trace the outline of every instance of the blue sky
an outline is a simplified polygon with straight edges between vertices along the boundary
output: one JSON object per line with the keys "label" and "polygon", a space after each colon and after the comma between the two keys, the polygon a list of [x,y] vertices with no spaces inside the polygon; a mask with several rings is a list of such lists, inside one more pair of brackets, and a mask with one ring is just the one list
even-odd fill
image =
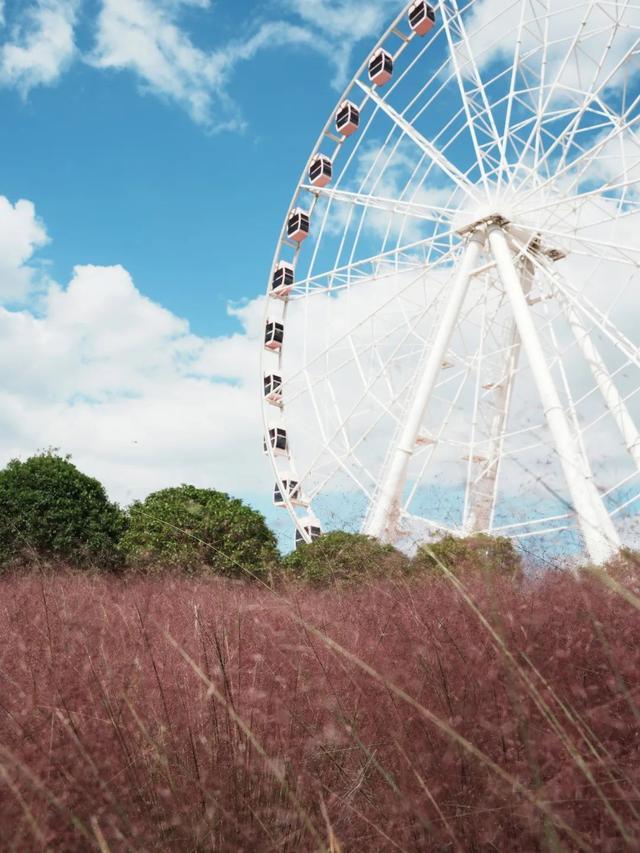
{"label": "blue sky", "polygon": [[[120,44],[108,48],[122,53],[115,67],[97,68],[101,19],[110,3],[77,3],[74,54],[61,61],[59,75],[44,85],[31,85],[28,78],[8,80],[0,91],[0,106],[5,119],[0,130],[0,192],[12,200],[27,198],[34,202],[52,240],[41,257],[50,263],[49,273],[58,281],[68,281],[75,264],[124,264],[141,291],[189,321],[196,334],[221,334],[230,327],[225,307],[228,300],[240,300],[262,293],[275,242],[293,187],[323,123],[335,103],[345,73],[337,65],[359,61],[377,32],[355,43],[348,39],[332,61],[324,45],[326,33],[292,10],[294,2],[173,2],[128,0],[111,6],[138,7],[139,20],[147,10],[150,28],[160,12],[163,27],[173,27],[196,62],[219,53],[223,79],[206,85],[175,63],[171,78],[159,87],[125,61]],[[274,49],[267,44],[239,63],[226,76],[224,55],[238,44],[260,36],[264,28],[273,28]],[[4,37],[23,37],[30,4],[7,0]],[[188,99],[197,95],[209,101],[202,113],[195,116]],[[325,3],[335,9],[371,5],[364,3]],[[67,1],[39,4],[53,9],[73,6]],[[121,23],[118,38],[126,39],[126,21]],[[376,12],[373,21],[381,23],[388,16]],[[130,29],[139,29],[132,11]],[[387,12],[399,4],[387,3]]]}
{"label": "blue sky", "polygon": [[0,394],[0,463],[51,445],[71,453],[80,467],[104,481],[113,497],[124,504],[159,487],[186,481],[226,489],[262,507],[281,531],[290,530],[288,521],[270,511],[271,474],[262,455],[256,389],[260,306],[275,244],[295,183],[345,81],[402,3],[345,0],[0,0],[0,336],[0,368],[8,379]]}

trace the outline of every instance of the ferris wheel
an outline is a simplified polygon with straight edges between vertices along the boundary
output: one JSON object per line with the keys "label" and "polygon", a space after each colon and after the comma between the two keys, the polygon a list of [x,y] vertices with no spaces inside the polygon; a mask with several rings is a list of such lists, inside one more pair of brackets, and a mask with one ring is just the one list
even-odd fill
{"label": "ferris wheel", "polygon": [[298,542],[311,540],[332,526],[361,531],[409,549],[432,534],[484,532],[518,538],[525,548],[580,549],[600,564],[633,539],[640,497],[640,3],[623,0],[443,0],[439,3],[415,2],[401,12],[351,81],[306,163],[287,215],[269,278],[261,371],[265,448],[275,472],[274,502],[291,512]]}

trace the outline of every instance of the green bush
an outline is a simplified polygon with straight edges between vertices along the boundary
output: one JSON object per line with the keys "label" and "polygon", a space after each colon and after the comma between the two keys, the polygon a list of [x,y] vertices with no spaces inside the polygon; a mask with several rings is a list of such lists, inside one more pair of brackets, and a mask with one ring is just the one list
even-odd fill
{"label": "green bush", "polygon": [[0,557],[3,562],[23,556],[36,554],[46,558],[59,558],[76,565],[98,564],[111,565],[118,560],[118,543],[126,524],[126,517],[116,504],[109,502],[103,486],[96,480],[80,472],[68,457],[63,458],[54,450],[49,450],[22,461],[14,459],[0,473]]}
{"label": "green bush", "polygon": [[485,534],[476,534],[466,537],[444,536],[438,540],[420,547],[413,561],[413,566],[415,570],[442,573],[441,563],[456,576],[467,571],[478,571],[493,574],[512,576],[518,576],[522,568],[521,558],[512,541],[504,537],[495,537]]}
{"label": "green bush", "polygon": [[218,491],[183,485],[154,492],[142,502],[135,502],[129,510],[129,527],[122,540],[121,547],[131,565],[153,571],[165,568],[178,568],[188,573],[209,572],[230,577],[267,577],[279,557],[274,534],[268,528],[263,516],[240,501]]}
{"label": "green bush", "polygon": [[310,543],[301,545],[284,559],[285,571],[295,578],[317,585],[323,585],[337,582],[348,583],[363,579],[393,576],[406,572],[410,561],[395,548],[365,535],[338,531],[326,534]]}

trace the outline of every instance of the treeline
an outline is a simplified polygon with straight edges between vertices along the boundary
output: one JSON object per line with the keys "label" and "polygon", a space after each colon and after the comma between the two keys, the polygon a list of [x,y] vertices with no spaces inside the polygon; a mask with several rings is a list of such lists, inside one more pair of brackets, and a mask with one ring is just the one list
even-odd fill
{"label": "treeline", "polygon": [[444,564],[458,573],[471,569],[517,577],[521,570],[520,556],[509,539],[478,535],[461,540],[448,536],[421,548],[413,560],[389,545],[360,534],[333,531],[285,556],[280,555],[275,536],[260,513],[225,493],[188,485],[160,490],[124,509],[109,500],[102,483],[78,470],[71,460],[50,449],[24,461],[12,460],[0,473],[0,561],[5,570],[11,567],[64,564],[77,568],[113,572],[134,572],[154,573],[172,571],[188,575],[213,575],[272,583],[280,577],[295,578],[318,585],[441,571]]}

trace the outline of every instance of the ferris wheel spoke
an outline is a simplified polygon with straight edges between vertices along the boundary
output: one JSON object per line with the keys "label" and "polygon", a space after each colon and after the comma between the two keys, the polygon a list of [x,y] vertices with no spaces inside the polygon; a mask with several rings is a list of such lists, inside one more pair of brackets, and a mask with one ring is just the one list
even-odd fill
{"label": "ferris wheel spoke", "polygon": [[[627,123],[622,122],[605,137],[601,139],[571,162],[566,164],[559,170],[555,170],[552,176],[536,187],[524,193],[520,200],[523,204],[530,197],[543,191],[579,165],[583,164],[578,176],[579,181],[592,166],[594,159],[600,155],[606,147],[632,128],[640,124],[640,114]],[[628,111],[632,112],[640,103],[640,94]]]}
{"label": "ferris wheel spoke", "polygon": [[[347,426],[362,404],[371,394],[373,388],[386,372],[386,367],[378,371],[364,387],[362,394],[352,405],[348,413],[335,429],[331,436],[326,436],[324,442],[326,444],[334,440]],[[399,417],[393,412],[393,407],[407,391],[414,378],[410,376],[394,398],[390,401],[388,405],[376,400],[381,410],[377,418],[355,445],[355,450],[370,435],[382,419],[388,416],[395,420]],[[301,479],[306,479],[320,460],[324,451],[323,447],[312,461]],[[414,329],[410,329],[405,336],[397,345],[396,352],[400,349],[406,340],[411,336]],[[423,317],[418,317],[415,324],[416,327]]]}
{"label": "ferris wheel spoke", "polygon": [[[457,47],[464,45],[467,63],[471,71],[471,77],[475,85],[476,94],[480,97],[481,107],[477,108],[474,99],[474,94],[467,93],[461,69],[458,74],[458,81],[464,88],[463,100],[467,103],[470,111],[474,108],[482,130],[488,138],[487,146],[497,148],[499,153],[498,163],[502,163],[506,155],[504,136],[499,133],[491,105],[488,98],[486,88],[472,49],[468,33],[457,0],[451,0],[457,17],[448,19],[448,26],[445,20],[445,28],[452,44],[454,26],[458,30],[459,40]],[[488,85],[501,77],[504,72],[500,72]]]}
{"label": "ferris wheel spoke", "polygon": [[415,479],[407,497],[404,502],[401,511],[401,516],[409,514],[409,509],[423,481],[435,455],[435,453],[449,425],[453,412],[458,404],[463,391],[468,381],[471,370],[470,365],[462,375],[460,382],[443,418],[437,433],[433,438],[433,442],[429,447],[419,472]]}
{"label": "ferris wheel spoke", "polygon": [[[380,337],[367,343],[359,355],[351,349],[351,354],[342,361],[338,362],[326,371],[325,377],[330,378],[340,373],[357,359],[396,337],[398,332],[406,328],[410,329],[407,335],[401,339],[400,343],[388,358],[388,364],[384,366],[383,372],[376,374],[371,383],[362,381],[364,386],[373,385],[383,377],[393,364],[402,358],[406,359],[412,356],[421,355],[427,345],[427,340],[418,333],[417,328],[430,312],[437,312],[441,301],[446,294],[444,288],[426,308],[422,308],[415,319],[405,320],[391,327]],[[331,341],[323,351],[318,353],[290,377],[283,381],[282,387],[286,394],[287,404],[295,402],[305,391],[287,393],[290,386],[294,386],[301,376],[307,376],[309,368],[326,357],[330,353],[336,351],[336,341]],[[406,353],[402,356],[398,356],[398,349],[406,344],[407,340],[412,336],[417,338],[417,348],[415,353]],[[455,382],[460,374],[458,373],[436,385],[439,389],[450,382]],[[460,357],[459,362],[465,365],[464,370],[468,369],[469,365],[465,363],[464,358]],[[391,412],[387,412],[394,419],[398,418]],[[342,340],[351,334],[347,332]],[[463,315],[463,320],[467,318],[468,314]]]}
{"label": "ferris wheel spoke", "polygon": [[357,262],[346,266],[344,272],[336,271],[316,275],[311,278],[301,280],[295,284],[288,298],[290,302],[297,302],[314,297],[330,294],[337,294],[356,287],[390,279],[418,270],[424,271],[426,268],[423,260],[406,258],[398,261],[392,265],[382,263],[375,266],[368,267]]}
{"label": "ferris wheel spoke", "polygon": [[587,329],[573,306],[563,299],[562,304],[565,310],[565,316],[574,335],[577,345],[590,369],[597,386],[605,402],[608,411],[614,420],[624,441],[624,445],[634,461],[636,468],[640,473],[640,432],[627,406],[627,401],[619,391],[615,383],[614,378],[607,369],[605,362],[592,339]]}
{"label": "ferris wheel spoke", "polygon": [[[325,475],[323,480],[314,487],[309,490],[309,498],[312,502],[327,486],[335,477],[338,472],[344,473],[364,495],[367,499],[371,500],[372,495],[372,491],[365,486],[350,467],[346,463],[348,459],[352,457],[350,453],[340,456],[332,447],[328,446],[327,450],[329,454],[333,459],[335,464],[330,468],[329,473]],[[301,476],[299,481],[302,487],[307,482],[308,474]],[[368,473],[365,468],[364,473]]]}
{"label": "ferris wheel spoke", "polygon": [[[543,102],[547,73],[549,46],[550,0],[545,0],[544,25],[544,29],[542,37],[542,53],[540,65],[538,90],[537,93],[536,114],[540,115],[543,108]],[[542,134],[543,126],[540,122],[535,125],[536,129],[534,148],[534,164],[533,169],[539,173],[542,166],[540,152],[543,147]]]}
{"label": "ferris wheel spoke", "polygon": [[[549,304],[545,301],[544,306],[551,343],[555,354],[554,360],[560,375],[570,422],[582,463],[583,469],[588,477],[598,487],[589,458],[584,439],[585,431],[581,426],[577,412],[575,400],[566,370],[562,352],[553,323],[549,316]],[[607,512],[605,506],[603,511]]]}
{"label": "ferris wheel spoke", "polygon": [[[593,128],[593,133],[590,134],[591,127],[584,130],[588,142],[583,146],[577,144],[573,147],[579,152],[577,157],[567,165],[566,172],[569,181],[563,187],[563,192],[574,192],[584,180],[589,181],[589,175],[593,167],[594,160],[604,165],[620,158],[607,153],[607,148],[616,146],[624,147],[625,138],[633,139],[640,150],[640,140],[636,136],[634,124],[638,123],[639,115],[633,122],[626,125],[619,132],[607,139],[605,146],[599,146],[598,137],[595,138],[597,147],[587,147],[588,143],[593,140],[593,134],[598,130],[611,130],[612,125],[617,125],[617,119],[612,117],[604,124]],[[571,174],[571,168],[579,162],[581,167],[575,170],[575,174]],[[564,162],[558,165],[564,177],[565,171],[565,166]],[[625,174],[627,168],[625,163],[622,174]],[[623,165],[625,159],[623,155],[622,159]]]}
{"label": "ferris wheel spoke", "polygon": [[[298,299],[331,291],[333,281],[346,279],[348,287],[354,284],[369,283],[383,269],[387,269],[390,262],[399,267],[401,256],[407,268],[419,268],[428,271],[426,256],[419,259],[413,252],[423,251],[432,246],[439,247],[442,251],[435,263],[440,265],[455,255],[456,251],[459,247],[457,243],[452,244],[452,240],[460,240],[455,230],[449,230],[395,247],[394,248],[366,258],[352,261],[321,273],[315,273],[297,281],[292,292]],[[358,278],[353,278],[353,273],[361,273]],[[320,283],[328,279],[327,285]]]}
{"label": "ferris wheel spoke", "polygon": [[[634,246],[614,243],[595,239],[585,235],[558,230],[545,225],[543,229],[544,235],[560,239],[571,247],[571,253],[584,254],[599,259],[627,263],[635,267],[640,265],[640,243]],[[605,254],[598,250],[612,250],[618,254]],[[524,224],[515,222],[511,223],[517,227],[525,228]],[[575,243],[583,247],[583,252],[575,248]]]}
{"label": "ferris wheel spoke", "polygon": [[[628,55],[619,62],[598,82],[604,62],[609,51],[614,34],[613,32],[603,48],[599,60],[594,62],[595,71],[590,83],[579,90],[563,84],[563,92],[571,92],[581,99],[579,104],[570,110],[562,110],[558,113],[550,110],[547,104],[556,87],[552,87],[545,109],[539,109],[536,131],[537,134],[545,121],[552,123],[568,112],[574,117],[559,133],[555,133],[550,137],[552,143],[536,165],[538,172],[542,165],[547,166],[558,149],[562,152],[559,162],[553,166],[552,179],[563,173],[589,153],[585,151],[572,161],[568,162],[569,153],[575,148],[580,148],[576,143],[576,137],[581,133],[594,133],[597,127],[593,125],[582,126],[582,122],[589,110],[605,120],[606,126],[618,126],[619,117],[612,114],[600,97],[600,93],[604,92],[630,59]],[[633,104],[627,113],[628,116],[633,109]],[[594,11],[592,2],[589,12]],[[584,18],[585,24],[588,18],[588,14]]]}
{"label": "ferris wheel spoke", "polygon": [[455,185],[473,198],[478,199],[475,186],[442,152],[442,151],[425,138],[410,122],[397,112],[371,88],[363,84],[358,79],[357,84],[362,90],[417,146],[432,159],[442,172],[453,181]]}
{"label": "ferris wheel spoke", "polygon": [[447,223],[457,211],[455,209],[431,205],[420,204],[348,191],[329,188],[319,188],[303,184],[302,189],[306,190],[319,198],[327,198],[333,201],[365,207],[383,211],[393,214],[409,216],[424,220],[443,222]]}
{"label": "ferris wheel spoke", "polygon": [[[388,404],[380,400],[372,393],[373,387],[384,375],[388,368],[385,364],[380,370],[365,386],[362,395],[351,408],[349,412],[341,421],[331,436],[324,436],[324,443],[335,441],[338,435],[345,432],[348,425],[352,418],[357,415],[358,410],[363,401],[369,397],[380,406],[380,413],[371,426],[358,440],[353,446],[354,452],[367,439],[383,418],[388,417],[397,424],[400,425],[399,415],[393,411],[393,407],[404,397],[415,382],[415,376],[413,372]],[[436,385],[436,389],[442,389],[446,384],[454,383],[461,378],[461,385],[458,396],[465,383],[472,365],[468,363],[465,368],[454,376],[443,380]],[[390,358],[390,362],[394,361],[395,356],[411,335],[416,333],[417,324],[424,318],[424,313],[413,322],[413,327],[398,344],[395,350],[395,354]],[[301,479],[306,479],[317,464],[323,452],[321,449]],[[429,348],[429,344],[423,340],[423,346],[420,351],[422,353]],[[345,366],[349,362],[345,362],[341,367]]]}
{"label": "ferris wheel spoke", "polygon": [[[556,92],[561,78],[565,71],[570,57],[579,39],[580,29],[574,37],[556,73],[553,83],[548,87],[549,91],[541,107],[539,101],[531,129],[512,171],[514,183],[518,174],[525,170],[525,163],[540,134],[540,129],[550,109],[551,96]],[[589,12],[593,7],[595,0],[589,0]],[[542,161],[538,161],[538,170],[542,164]],[[539,81],[538,89],[542,82]],[[544,56],[546,57],[546,47]]]}
{"label": "ferris wheel spoke", "polygon": [[[360,317],[355,325],[335,338],[329,341],[324,349],[316,354],[302,367],[291,376],[289,381],[293,382],[307,369],[327,356],[327,354],[335,350],[338,345],[348,340],[349,336],[355,332],[368,324],[377,313],[385,308],[394,304],[402,292],[414,286],[416,282],[422,277],[423,273],[421,271],[420,275],[409,281],[402,288],[399,293],[395,293],[390,296],[380,305],[373,305],[364,315]],[[425,309],[425,313],[432,309],[433,305],[431,304]]]}
{"label": "ferris wheel spoke", "polygon": [[[469,133],[476,156],[476,161],[486,196],[489,192],[489,186],[485,168],[485,157],[478,136],[479,129],[476,123],[478,118],[475,105],[465,85],[463,73],[459,61],[458,45],[454,43],[454,21],[456,22],[460,43],[467,46],[466,31],[463,36],[463,28],[455,0],[452,0],[456,12],[450,17],[445,3],[441,3],[440,7],[450,53],[450,59],[453,64],[457,85],[467,120]],[[472,53],[466,58],[472,67],[472,72],[477,86],[482,92],[483,101],[486,101],[486,96],[481,79],[475,66]],[[494,141],[498,145],[498,134],[496,129]],[[493,117],[489,109],[489,115],[493,123]]]}
{"label": "ferris wheel spoke", "polygon": [[[593,85],[587,89],[583,96],[583,100],[578,113],[570,125],[559,137],[556,144],[548,152],[549,157],[559,144],[564,151],[558,164],[558,169],[563,169],[568,157],[568,153],[579,129],[580,123],[589,108],[596,105],[603,116],[609,119],[610,124],[617,125],[620,116],[611,113],[601,99],[600,94],[605,91],[610,82],[617,77],[625,65],[631,61],[631,56],[627,55],[618,63],[614,67],[594,89],[602,62],[610,48],[614,37],[613,32],[603,52],[601,62],[598,66],[596,76],[593,80]],[[640,38],[631,54],[639,52]],[[626,114],[629,115],[633,110],[633,103]],[[629,6],[628,2],[625,7]]]}
{"label": "ferris wheel spoke", "polygon": [[[640,137],[636,136],[636,125],[640,130],[640,112],[631,125],[627,125],[618,133],[607,141],[607,145],[603,147],[598,146],[595,151],[587,149],[584,153],[585,160],[575,174],[570,176],[570,182],[563,188],[566,193],[571,192],[577,189],[583,181],[589,182],[594,160],[598,157],[599,165],[604,166],[613,161],[611,154],[605,154],[606,148],[620,145],[622,156],[616,158],[622,161],[623,169],[614,176],[609,177],[608,184],[618,181],[630,172],[636,171],[637,175],[635,179],[636,183],[640,181]],[[637,152],[630,168],[627,162],[627,156],[623,146],[627,140],[632,141]]]}
{"label": "ferris wheel spoke", "polygon": [[502,136],[504,141],[498,179],[498,190],[500,190],[509,169],[508,160],[507,140],[515,136],[516,130],[511,128],[514,105],[516,101],[516,87],[522,54],[522,40],[527,3],[521,3],[521,8],[515,42],[506,107],[506,111]]}
{"label": "ferris wheel spoke", "polygon": [[596,201],[600,199],[604,201],[615,201],[619,199],[609,197],[604,195],[605,192],[613,193],[635,187],[640,187],[640,168],[638,178],[617,182],[609,181],[601,185],[596,189],[572,195],[562,195],[552,201],[530,208],[525,208],[527,214],[537,213],[560,208],[566,208],[570,205],[585,202],[592,199]]}
{"label": "ferris wheel spoke", "polygon": [[[593,229],[603,225],[611,225],[611,215],[610,211],[601,210],[605,217],[598,220],[591,221],[581,225],[577,223],[574,227],[574,231],[578,233],[587,229]],[[640,215],[640,200],[636,202],[629,200],[625,200],[625,207],[630,209],[622,213],[618,213],[615,220],[618,224],[630,217],[634,217]]]}
{"label": "ferris wheel spoke", "polygon": [[[582,99],[572,119],[560,134],[556,134],[552,142],[542,158],[536,158],[536,169],[547,163],[558,148],[562,151],[561,158],[555,169],[562,169],[570,151],[580,130],[581,123],[590,107],[596,102],[599,92],[604,90],[609,82],[620,72],[621,62],[616,65],[596,87],[604,62],[610,50],[615,34],[615,28],[610,29],[609,38],[604,45],[598,61],[594,63],[594,73],[589,83],[584,87],[584,91],[579,93]],[[538,106],[538,115],[543,115],[543,109],[541,101]],[[585,22],[593,9],[593,4],[585,18]],[[537,126],[537,132],[539,137],[541,122]],[[626,2],[625,9],[630,4]]]}
{"label": "ferris wheel spoke", "polygon": [[578,311],[579,316],[584,316],[607,337],[623,356],[633,363],[636,367],[640,368],[640,351],[615,325],[606,314],[596,307],[583,293],[581,294],[556,272],[546,264],[541,263],[539,259],[527,251],[527,247],[516,239],[512,239],[522,254],[526,255],[563,299]]}

